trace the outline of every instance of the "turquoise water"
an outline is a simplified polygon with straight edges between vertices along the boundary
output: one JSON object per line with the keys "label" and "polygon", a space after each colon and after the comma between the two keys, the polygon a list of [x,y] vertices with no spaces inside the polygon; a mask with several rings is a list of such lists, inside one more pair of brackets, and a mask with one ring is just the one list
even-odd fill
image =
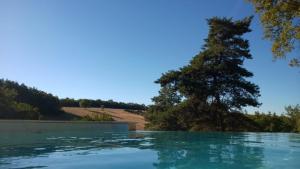
{"label": "turquoise water", "polygon": [[31,168],[49,168],[58,169],[62,168],[77,169],[152,169],[300,169],[300,134],[268,133],[212,133],[190,132],[123,132],[119,133],[101,132],[94,132],[89,135],[75,134],[65,137],[60,135],[40,133],[19,135],[12,138],[0,134],[0,137],[5,138],[0,141],[0,168]]}

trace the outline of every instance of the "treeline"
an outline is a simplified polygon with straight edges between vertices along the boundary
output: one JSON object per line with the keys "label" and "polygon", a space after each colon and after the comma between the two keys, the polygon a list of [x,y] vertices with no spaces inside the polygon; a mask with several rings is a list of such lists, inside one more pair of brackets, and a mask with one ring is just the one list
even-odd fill
{"label": "treeline", "polygon": [[64,98],[65,99],[60,99],[60,106],[63,107],[87,107],[112,108],[126,109],[139,110],[146,110],[147,108],[148,107],[143,104],[131,103],[118,102],[111,100],[106,101],[98,99],[97,100],[87,99],[80,99]]}
{"label": "treeline", "polygon": [[264,132],[300,132],[300,105],[296,105],[294,106],[289,106],[284,109],[287,111],[283,114],[279,115],[270,112],[266,113],[254,112],[256,113],[249,115],[250,114],[245,115],[250,118],[258,128],[259,131]]}
{"label": "treeline", "polygon": [[58,116],[64,115],[62,110],[61,112],[61,107],[92,107],[115,108],[137,110],[146,110],[147,107],[144,105],[134,103],[130,103],[116,102],[112,100],[105,101],[101,100],[97,100],[81,99],[77,100],[68,98],[63,99],[59,99],[58,97],[35,88],[29,87],[23,84],[8,80],[0,79],[0,119],[57,119]]}
{"label": "treeline", "polygon": [[4,118],[33,119],[38,119],[44,116],[53,116],[57,115],[61,113],[59,101],[58,97],[54,96],[53,95],[22,84],[12,81],[0,79],[0,118]]}

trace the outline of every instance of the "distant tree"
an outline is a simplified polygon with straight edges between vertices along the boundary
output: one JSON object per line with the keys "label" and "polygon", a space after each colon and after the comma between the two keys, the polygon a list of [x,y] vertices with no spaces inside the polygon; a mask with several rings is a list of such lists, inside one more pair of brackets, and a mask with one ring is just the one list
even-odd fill
{"label": "distant tree", "polygon": [[248,114],[247,117],[251,119],[259,129],[258,131],[267,132],[291,132],[293,131],[293,127],[291,122],[291,118],[285,114],[279,115],[270,112],[266,113],[262,113],[256,112],[253,114]]}
{"label": "distant tree", "polygon": [[181,102],[181,98],[180,94],[179,96],[176,90],[171,84],[166,84],[168,85],[163,86],[159,92],[159,96],[153,97],[152,100],[155,104],[157,106],[161,106],[159,107],[166,108],[171,107]]}
{"label": "distant tree", "polygon": [[[264,28],[264,37],[272,41],[273,42],[272,49],[273,54],[275,59],[280,58],[285,58],[287,53],[291,52],[295,47],[300,49],[299,43],[300,39],[300,0],[248,0],[255,6],[256,12],[260,14],[260,19]],[[299,58],[292,58],[290,62],[290,66],[300,66],[300,56],[296,56]]]}
{"label": "distant tree", "polygon": [[66,98],[64,99],[60,99],[60,106],[63,107],[79,107],[79,101],[71,98]]}
{"label": "distant tree", "polygon": [[91,107],[91,102],[90,101],[86,99],[83,99],[79,101],[79,103],[80,107],[87,108],[87,107]]}
{"label": "distant tree", "polygon": [[147,108],[148,107],[143,104],[131,103],[118,102],[111,100],[106,101],[98,99],[96,100],[86,99],[82,99],[78,100],[67,98],[66,98],[58,100],[61,107],[80,107],[80,101],[82,100],[86,100],[84,101],[89,103],[87,104],[91,107],[97,107],[102,108],[100,107],[113,108],[127,109],[138,110],[146,110]]}
{"label": "distant tree", "polygon": [[[189,65],[183,67],[176,71],[170,71],[164,74],[156,82],[160,84],[163,88],[167,86],[171,86],[186,99],[183,107],[180,103],[179,107],[185,109],[181,114],[192,111],[194,117],[195,117],[191,123],[195,122],[196,119],[207,118],[213,122],[217,130],[225,130],[225,119],[229,114],[231,112],[235,112],[245,106],[259,106],[257,99],[260,95],[258,86],[246,80],[246,78],[252,77],[254,75],[243,67],[243,63],[245,59],[252,59],[251,55],[249,51],[249,46],[248,41],[242,38],[242,35],[250,31],[249,26],[252,18],[250,17],[237,21],[233,21],[230,19],[214,17],[208,20],[210,30],[202,51],[192,59]],[[179,110],[173,110],[171,113]],[[187,116],[191,116],[189,112]]]}
{"label": "distant tree", "polygon": [[11,112],[13,108],[14,102],[14,98],[16,97],[17,93],[15,90],[6,88],[7,87],[1,86],[0,87],[0,112],[2,113],[7,112]]}
{"label": "distant tree", "polygon": [[286,110],[287,114],[290,118],[290,123],[292,126],[294,132],[300,132],[300,105],[298,104],[295,106],[288,106],[284,109]]}
{"label": "distant tree", "polygon": [[0,118],[17,119],[38,119],[39,117],[39,115],[38,108],[36,108],[28,104],[24,103],[17,102],[15,99],[18,94],[16,91],[16,90],[8,88],[3,85],[4,86],[0,86]]}
{"label": "distant tree", "polygon": [[[160,89],[159,94],[158,96],[151,98],[154,103],[154,105],[150,106],[145,116],[147,120],[151,121],[152,124],[149,124],[148,128],[155,129],[164,129],[175,128],[177,124],[173,125],[175,124],[173,123],[175,114],[169,111],[171,109],[175,106],[180,103],[181,99],[181,97],[176,90],[171,84],[167,84]],[[174,118],[173,119],[173,120],[170,119]]]}
{"label": "distant tree", "polygon": [[2,101],[2,99],[6,101],[4,102],[8,102],[13,101],[13,100],[17,95],[17,93],[15,89],[8,88],[6,85],[0,85],[0,97]]}

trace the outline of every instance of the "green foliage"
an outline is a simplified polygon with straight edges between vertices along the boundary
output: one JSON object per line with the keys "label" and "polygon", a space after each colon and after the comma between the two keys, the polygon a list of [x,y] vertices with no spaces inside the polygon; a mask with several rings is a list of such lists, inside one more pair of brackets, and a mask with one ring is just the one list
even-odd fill
{"label": "green foliage", "polygon": [[292,124],[290,123],[290,119],[288,116],[284,115],[276,115],[274,112],[273,114],[270,112],[267,114],[257,112],[256,111],[254,115],[247,115],[255,124],[259,129],[259,131],[266,132],[288,132],[292,131]]}
{"label": "green foliage", "polygon": [[[147,124],[146,128],[153,130],[183,130],[182,126],[178,123],[179,119],[178,121],[179,116],[177,116],[177,111],[173,110],[172,108],[162,111],[158,108],[154,106],[150,106],[145,116],[146,118],[150,123]],[[175,106],[174,108],[176,108]]]}
{"label": "green foliage", "polygon": [[59,99],[50,94],[44,92],[36,89],[28,87],[23,84],[20,85],[16,82],[0,79],[0,110],[1,118],[5,118],[38,119],[40,115],[55,115],[61,113],[59,103]]}
{"label": "green foliage", "polygon": [[15,103],[14,107],[15,111],[16,112],[18,113],[15,117],[17,116],[18,118],[25,119],[36,119],[36,120],[40,118],[40,116],[39,109],[28,104],[24,103]]}
{"label": "green foliage", "polygon": [[4,86],[0,86],[0,118],[6,118],[11,119],[9,118],[28,119],[38,119],[39,117],[39,115],[38,108],[36,108],[30,105],[29,104],[16,102],[15,99],[18,94],[17,94],[16,90],[12,89],[10,89]]}
{"label": "green foliage", "polygon": [[0,109],[2,113],[5,112],[11,112],[13,110],[14,100],[14,99],[17,94],[15,90],[6,88],[7,87],[1,86],[0,87]]}
{"label": "green foliage", "polygon": [[[125,111],[135,114],[142,115],[144,115],[145,111],[143,110],[139,110],[129,109],[125,109]],[[104,110],[105,109],[101,110],[104,111]]]}
{"label": "green foliage", "polygon": [[82,118],[83,121],[114,121],[112,117],[113,116],[111,116],[107,114],[93,114],[95,115],[90,115],[92,116],[87,115]]}
{"label": "green foliage", "polygon": [[[255,6],[256,12],[260,14],[260,19],[264,28],[264,34],[265,38],[270,40],[273,42],[272,49],[273,54],[275,59],[280,58],[286,57],[286,54],[290,52],[294,49],[296,45],[300,45],[299,43],[300,39],[300,0],[248,0]],[[296,58],[291,59],[290,64],[292,66],[300,66],[300,59],[299,61],[300,56]]]}
{"label": "green foliage", "polygon": [[80,107],[79,101],[71,98],[63,98],[65,99],[60,99],[60,106],[63,107]]}
{"label": "green foliage", "polygon": [[[84,106],[88,107],[111,108],[127,109],[136,110],[146,110],[147,108],[148,107],[143,104],[131,103],[117,102],[110,100],[106,101],[98,99],[98,100],[85,99],[81,99],[77,100],[69,98],[64,98],[66,99],[60,99],[60,106],[63,107],[86,107]],[[83,102],[83,105],[80,105],[80,102]]]}
{"label": "green foliage", "polygon": [[290,123],[292,127],[292,131],[296,132],[300,132],[300,105],[298,104],[295,106],[290,106],[286,107],[287,116],[290,118]]}
{"label": "green foliage", "polygon": [[181,129],[182,127],[178,124],[176,123],[179,116],[177,116],[176,112],[178,111],[173,108],[179,108],[178,104],[179,104],[181,100],[181,96],[179,95],[175,89],[171,84],[166,84],[168,85],[163,86],[159,92],[159,96],[157,96],[153,98],[152,99],[155,104],[155,105],[150,106],[145,116],[151,123],[148,124],[148,128],[155,129],[153,130],[164,129]]}
{"label": "green foliage", "polygon": [[[183,67],[175,71],[170,71],[162,75],[162,77],[155,82],[163,86],[158,96],[153,98],[155,104],[149,108],[146,118],[150,121],[149,125],[160,126],[157,128],[176,130],[180,129],[185,130],[189,130],[200,123],[205,123],[212,130],[225,130],[231,123],[225,123],[231,118],[229,115],[245,106],[259,106],[257,99],[260,95],[258,86],[245,79],[254,75],[242,66],[245,59],[251,59],[248,41],[242,38],[242,35],[250,31],[249,26],[251,21],[251,17],[238,21],[233,21],[230,19],[214,17],[208,20],[210,30],[202,51],[192,59],[189,65]],[[178,92],[184,99],[181,103],[177,96]]]}
{"label": "green foliage", "polygon": [[80,107],[82,107],[86,108],[87,107],[91,107],[91,105],[89,101],[85,99],[81,100],[79,102]]}
{"label": "green foliage", "polygon": [[163,86],[159,92],[159,96],[153,97],[152,100],[155,104],[156,106],[161,108],[162,109],[167,109],[178,104],[181,100],[181,96],[179,95],[178,94],[175,88],[171,84],[167,84]]}

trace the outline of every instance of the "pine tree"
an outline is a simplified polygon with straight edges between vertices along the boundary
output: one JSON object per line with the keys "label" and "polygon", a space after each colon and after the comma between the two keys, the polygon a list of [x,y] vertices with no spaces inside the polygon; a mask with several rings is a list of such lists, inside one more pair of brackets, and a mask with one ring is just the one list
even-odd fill
{"label": "pine tree", "polygon": [[[216,129],[220,130],[224,130],[226,121],[225,119],[230,113],[238,111],[243,107],[248,106],[258,106],[260,105],[257,99],[259,96],[259,87],[246,79],[253,76],[253,74],[243,67],[244,59],[252,59],[249,49],[249,42],[241,36],[250,31],[249,27],[252,17],[248,17],[242,20],[234,21],[232,19],[220,18],[215,17],[208,20],[209,29],[209,33],[201,52],[193,58],[189,65],[183,67],[176,71],[170,71],[165,74],[159,79],[156,82],[161,84],[161,86],[172,85],[178,92],[184,96],[185,100],[185,105],[192,105],[195,118],[207,118],[214,122]],[[187,102],[191,104],[186,104]]]}

